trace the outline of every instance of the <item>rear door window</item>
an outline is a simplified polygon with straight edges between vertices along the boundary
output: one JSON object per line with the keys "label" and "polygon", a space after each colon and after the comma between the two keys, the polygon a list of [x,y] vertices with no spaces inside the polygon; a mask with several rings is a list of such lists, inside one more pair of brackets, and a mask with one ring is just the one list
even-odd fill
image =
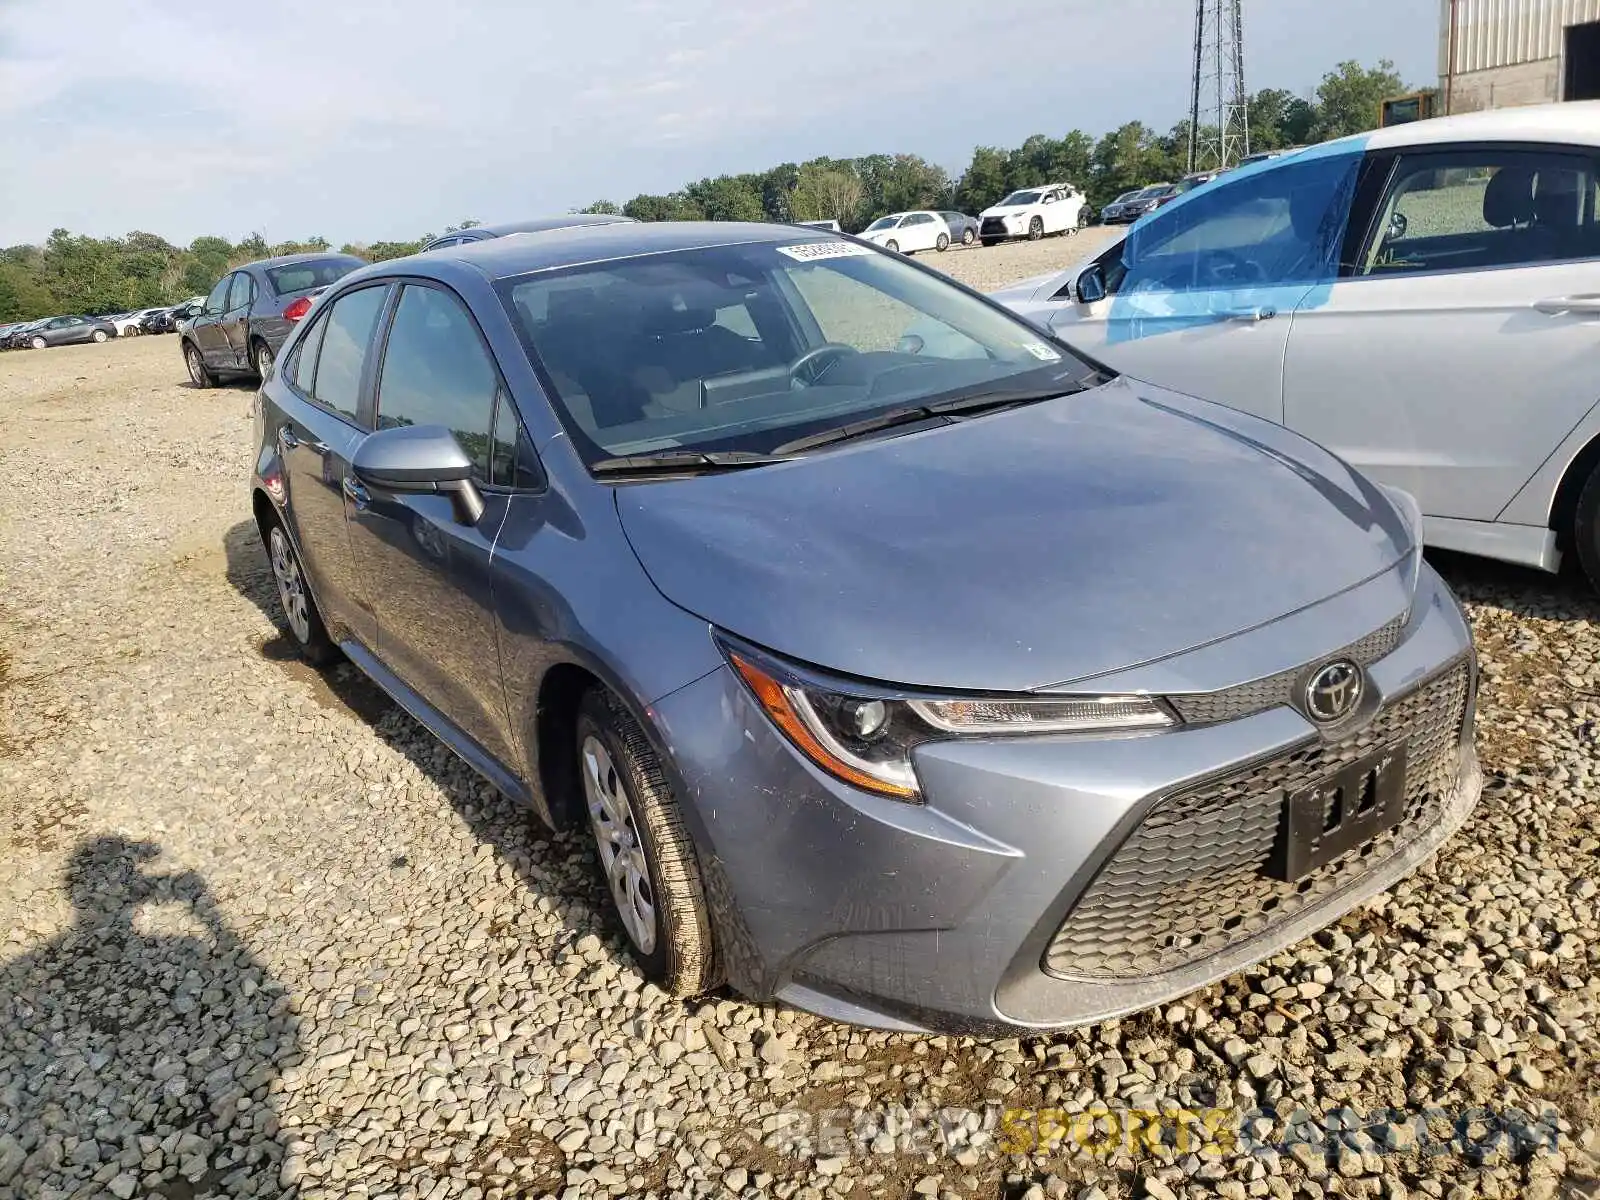
{"label": "rear door window", "polygon": [[248,309],[253,299],[254,283],[248,273],[242,271],[235,273],[228,297],[226,311],[230,313],[242,312]]}
{"label": "rear door window", "polygon": [[[317,402],[352,421],[357,420],[362,380],[376,325],[389,291],[386,286],[360,288],[339,297],[328,311],[322,325],[314,375],[310,382],[310,394]],[[304,384],[306,374],[302,366],[299,377]]]}

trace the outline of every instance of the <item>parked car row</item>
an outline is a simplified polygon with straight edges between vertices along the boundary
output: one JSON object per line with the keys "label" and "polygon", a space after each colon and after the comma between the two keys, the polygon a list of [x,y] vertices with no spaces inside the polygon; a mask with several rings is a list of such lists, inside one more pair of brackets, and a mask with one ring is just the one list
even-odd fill
{"label": "parked car row", "polygon": [[[1488,255],[1488,237],[1458,245],[1413,212],[1414,242],[1386,255],[1389,206],[1351,214],[1351,240],[1327,235],[1336,203],[1371,205],[1384,188],[1340,189],[1325,155],[1182,194],[1050,296],[983,298],[904,256],[903,230],[950,244],[950,224],[905,212],[864,239],[794,225],[617,222],[480,239],[341,273],[288,326],[255,404],[252,506],[292,639],[313,663],[346,657],[499,789],[551,825],[587,827],[618,924],[643,972],[672,995],[693,995],[725,981],[746,995],[881,1028],[1024,1034],[1116,1016],[1190,992],[1302,939],[1413,870],[1469,816],[1483,784],[1474,749],[1475,654],[1461,607],[1421,555],[1423,516],[1404,489],[1379,485],[1292,429],[1270,403],[1239,413],[1283,363],[1288,320],[1318,285],[1294,264],[1377,242],[1379,276]],[[1314,403],[1366,412],[1403,385],[1446,405],[1466,393],[1417,377],[1461,351],[1411,325],[1374,390],[1370,334],[1321,321],[1327,304],[1309,307]],[[1600,133],[1488,190],[1483,211],[1511,254],[1592,225]],[[223,281],[183,337],[205,327],[225,350],[191,370],[249,369],[255,306],[276,317],[259,264]],[[1055,185],[1007,197],[995,238],[1069,232],[1083,198]],[[1564,279],[1548,322],[1588,333],[1576,285]],[[1412,179],[1405,149],[1372,147],[1378,182]],[[1537,373],[1508,349],[1521,382],[1495,397],[1508,414]],[[1572,390],[1596,373],[1571,350]],[[1074,349],[1075,331],[1097,319],[1105,333]],[[1233,338],[1230,360],[1187,369]]]}
{"label": "parked car row", "polygon": [[53,317],[0,328],[0,349],[36,349],[89,342],[102,343],[118,336],[117,327],[109,321],[101,318],[72,315]]}

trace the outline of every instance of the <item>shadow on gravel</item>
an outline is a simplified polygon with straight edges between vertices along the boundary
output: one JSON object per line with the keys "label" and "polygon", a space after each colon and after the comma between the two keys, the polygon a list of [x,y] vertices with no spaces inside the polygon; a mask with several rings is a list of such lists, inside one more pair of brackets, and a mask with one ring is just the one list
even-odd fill
{"label": "shadow on gravel", "polygon": [[1600,599],[1579,571],[1570,567],[1555,575],[1531,568],[1439,550],[1428,550],[1426,558],[1463,601],[1492,604],[1520,617],[1559,620],[1582,619],[1600,621]]}
{"label": "shadow on gravel", "polygon": [[160,873],[146,869],[161,853],[158,845],[109,836],[82,841],[71,856],[65,882],[75,910],[73,927],[38,950],[0,964],[0,1193],[6,1196],[141,1195],[183,1200],[205,1194],[279,1194],[283,1152],[271,1086],[284,1068],[300,1061],[296,1019],[289,1011],[288,995],[225,924],[200,876],[190,872]]}

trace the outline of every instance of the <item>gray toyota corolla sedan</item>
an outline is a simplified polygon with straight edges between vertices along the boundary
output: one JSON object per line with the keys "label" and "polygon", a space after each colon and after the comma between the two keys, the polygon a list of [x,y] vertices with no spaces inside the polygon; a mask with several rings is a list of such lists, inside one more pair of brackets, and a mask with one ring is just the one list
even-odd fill
{"label": "gray toyota corolla sedan", "polygon": [[293,635],[313,662],[342,652],[476,769],[547,822],[587,824],[620,921],[643,972],[680,996],[718,984],[847,1020],[897,1029],[1030,1030],[1110,1017],[1189,991],[1298,940],[1410,871],[1462,822],[1481,790],[1472,740],[1476,661],[1461,610],[1420,554],[1417,507],[1280,427],[1111,372],[933,271],[848,238],[793,226],[671,223],[606,225],[494,240],[375,265],[338,280],[296,331],[258,397],[254,507]]}

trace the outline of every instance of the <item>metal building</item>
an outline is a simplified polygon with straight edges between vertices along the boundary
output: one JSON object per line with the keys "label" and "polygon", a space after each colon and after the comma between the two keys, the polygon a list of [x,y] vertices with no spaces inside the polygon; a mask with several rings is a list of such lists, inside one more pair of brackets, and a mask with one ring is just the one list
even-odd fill
{"label": "metal building", "polygon": [[1600,0],[1441,0],[1439,112],[1446,113],[1581,99],[1600,99]]}

